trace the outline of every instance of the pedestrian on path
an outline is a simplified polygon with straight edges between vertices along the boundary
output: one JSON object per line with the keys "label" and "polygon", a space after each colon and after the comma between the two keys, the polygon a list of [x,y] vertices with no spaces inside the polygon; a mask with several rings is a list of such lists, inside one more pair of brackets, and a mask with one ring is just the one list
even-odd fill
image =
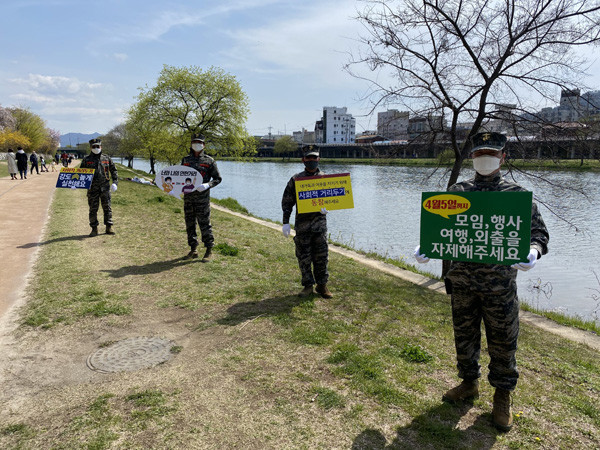
{"label": "pedestrian on path", "polygon": [[17,161],[17,165],[21,180],[22,178],[27,179],[27,175],[28,159],[26,154],[22,148],[23,147],[18,147],[18,148],[17,152],[15,156]]}
{"label": "pedestrian on path", "polygon": [[316,282],[316,292],[324,298],[329,298],[333,296],[327,287],[328,277],[328,255],[327,224],[326,215],[328,211],[324,208],[317,212],[299,213],[297,208],[295,182],[296,178],[324,175],[318,166],[320,155],[318,150],[312,146],[303,147],[304,155],[302,159],[306,170],[292,176],[285,188],[282,199],[283,220],[282,233],[287,237],[291,234],[291,227],[289,222],[292,211],[296,205],[295,227],[296,235],[294,239],[296,254],[301,274],[301,282],[304,288],[298,295],[303,298],[313,294],[313,287]]}
{"label": "pedestrian on path", "polygon": [[46,165],[45,160],[43,156],[44,155],[40,155],[39,160],[40,158],[40,170],[43,172],[47,172],[49,171]]}
{"label": "pedestrian on path", "polygon": [[100,202],[101,203],[104,215],[104,223],[106,227],[106,234],[114,235],[111,202],[111,192],[117,191],[118,175],[117,170],[113,162],[109,156],[102,154],[101,139],[93,139],[89,141],[91,149],[91,153],[83,158],[81,164],[81,168],[90,169],[95,169],[92,182],[87,194],[89,209],[89,223],[92,230],[89,236],[93,237],[98,235],[98,228],[99,222],[97,216]]}
{"label": "pedestrian on path", "polygon": [[8,151],[7,155],[8,167],[8,171],[11,176],[11,180],[15,180],[17,179],[16,174],[18,170],[17,168],[17,164],[15,154],[12,148],[9,148]]}
{"label": "pedestrian on path", "polygon": [[38,160],[38,156],[36,152],[35,153],[35,149],[30,156],[29,159],[31,163],[31,167],[30,172],[32,175],[33,173],[34,167],[35,169],[37,174],[39,174]]}
{"label": "pedestrian on path", "polygon": [[[509,431],[512,426],[511,393],[515,389],[519,375],[516,362],[516,354],[519,331],[519,306],[516,281],[518,270],[527,271],[534,267],[538,259],[548,251],[549,234],[537,206],[533,202],[531,214],[531,234],[528,261],[511,265],[486,264],[452,261],[445,278],[447,290],[451,296],[452,314],[457,360],[458,375],[462,382],[445,393],[442,400],[452,403],[467,400],[478,396],[479,379],[481,375],[479,361],[481,345],[481,322],[484,322],[490,359],[488,380],[495,389],[493,400],[492,422],[500,431]],[[472,153],[475,178],[455,184],[448,189],[452,192],[493,191],[525,191],[523,187],[503,179],[500,169],[506,155],[503,151],[507,138],[499,133],[478,133],[472,138]],[[414,256],[419,263],[426,263],[430,259],[416,247]]]}
{"label": "pedestrian on path", "polygon": [[56,166],[57,162],[53,159],[51,163],[52,172],[56,172],[57,171]]}

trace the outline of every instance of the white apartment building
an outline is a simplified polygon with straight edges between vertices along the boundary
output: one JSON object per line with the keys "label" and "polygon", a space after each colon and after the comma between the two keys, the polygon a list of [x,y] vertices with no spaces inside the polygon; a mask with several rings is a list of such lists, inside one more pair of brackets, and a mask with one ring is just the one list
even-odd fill
{"label": "white apartment building", "polygon": [[387,111],[377,113],[377,134],[388,140],[404,140],[408,139],[409,116],[409,112],[403,111],[402,112],[395,109],[392,109]]}
{"label": "white apartment building", "polygon": [[322,143],[331,144],[337,144],[342,143],[344,144],[355,143],[355,132],[356,120],[351,114],[347,113],[347,108],[345,107],[340,108],[336,107],[323,107],[323,115],[322,119],[323,133],[323,139]]}

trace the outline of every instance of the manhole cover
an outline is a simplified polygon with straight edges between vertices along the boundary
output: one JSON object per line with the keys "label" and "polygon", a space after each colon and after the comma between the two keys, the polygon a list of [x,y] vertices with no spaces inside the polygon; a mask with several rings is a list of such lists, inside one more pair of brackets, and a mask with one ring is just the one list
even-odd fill
{"label": "manhole cover", "polygon": [[128,371],[133,371],[153,367],[170,359],[173,355],[171,348],[176,344],[172,341],[156,337],[136,337],[123,340],[115,343],[109,346],[98,350],[90,355],[87,360],[88,367],[93,370],[104,373]]}

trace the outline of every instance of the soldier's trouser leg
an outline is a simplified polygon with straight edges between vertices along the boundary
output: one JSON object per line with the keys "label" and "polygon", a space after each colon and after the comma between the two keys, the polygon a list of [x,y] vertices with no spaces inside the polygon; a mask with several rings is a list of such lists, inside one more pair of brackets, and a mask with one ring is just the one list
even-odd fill
{"label": "soldier's trouser leg", "polygon": [[97,214],[99,206],[100,198],[100,191],[96,190],[88,190],[87,197],[88,197],[89,215],[89,223],[91,227],[97,227],[99,223],[97,219]]}
{"label": "soldier's trouser leg", "polygon": [[194,204],[192,200],[187,198],[184,195],[184,214],[188,241],[188,245],[193,249],[196,249],[198,245],[196,230],[196,218]]}
{"label": "soldier's trouser leg", "polygon": [[295,247],[295,251],[302,277],[301,282],[303,286],[311,286],[315,284],[315,280],[312,271],[312,260],[311,241],[312,233],[308,232],[306,233],[296,234],[294,238]]}
{"label": "soldier's trouser leg", "polygon": [[519,375],[516,362],[516,354],[519,329],[519,304],[515,282],[513,288],[503,292],[499,295],[485,296],[483,303],[483,320],[485,325],[488,348],[490,356],[489,373],[488,377],[490,384],[494,387],[511,391],[515,389]]}
{"label": "soldier's trouser leg", "polygon": [[111,198],[111,194],[110,189],[106,189],[100,193],[100,199],[103,210],[104,216],[104,225],[113,225],[112,217]]}
{"label": "soldier's trouser leg", "polygon": [[206,200],[198,203],[195,208],[196,216],[197,221],[201,232],[201,238],[203,243],[206,248],[212,248],[214,245],[214,238],[212,232],[212,227],[210,221],[210,200]]}
{"label": "soldier's trouser leg", "polygon": [[477,294],[470,291],[461,291],[454,288],[451,297],[454,334],[457,359],[458,376],[463,379],[469,381],[474,380],[480,377],[480,367],[479,362],[481,342],[481,331],[482,309],[480,298]]}
{"label": "soldier's trouser leg", "polygon": [[328,262],[328,245],[326,233],[312,233],[311,240],[311,251],[314,275],[317,284],[322,285],[326,285],[328,281],[328,272],[327,268]]}

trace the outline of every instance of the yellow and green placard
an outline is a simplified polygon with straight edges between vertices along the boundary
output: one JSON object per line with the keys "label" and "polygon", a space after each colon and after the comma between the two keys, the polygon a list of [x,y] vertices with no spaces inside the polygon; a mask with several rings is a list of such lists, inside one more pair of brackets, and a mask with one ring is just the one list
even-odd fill
{"label": "yellow and green placard", "polygon": [[332,174],[310,177],[300,177],[295,180],[297,207],[298,213],[307,213],[320,211],[323,207],[329,210],[350,209],[354,208],[351,182],[349,173],[342,173],[340,174]]}
{"label": "yellow and green placard", "polygon": [[527,261],[530,245],[532,196],[532,192],[426,192],[422,193],[420,251],[428,257],[436,259],[507,265]]}

